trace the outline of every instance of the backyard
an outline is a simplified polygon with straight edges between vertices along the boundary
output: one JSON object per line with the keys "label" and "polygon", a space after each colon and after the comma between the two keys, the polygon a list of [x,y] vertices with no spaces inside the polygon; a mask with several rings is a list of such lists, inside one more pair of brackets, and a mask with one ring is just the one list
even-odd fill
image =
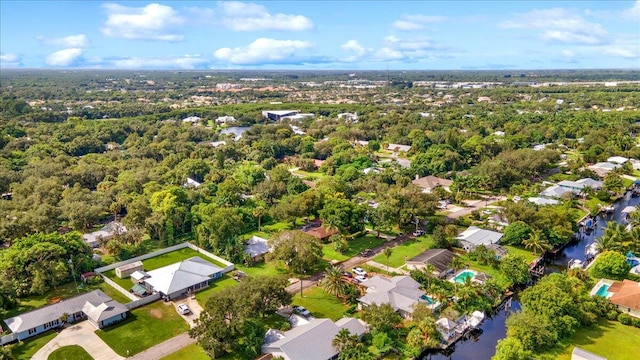
{"label": "backyard", "polygon": [[344,255],[336,251],[333,244],[323,244],[323,254],[324,259],[329,260],[344,261],[352,257],[359,255],[364,249],[372,249],[384,243],[386,240],[382,238],[379,238],[372,234],[367,234],[349,241],[349,249]]}
{"label": "backyard", "polygon": [[640,351],[640,329],[630,326],[624,325],[616,321],[612,321],[601,319],[597,325],[593,327],[579,329],[569,340],[562,343],[546,353],[544,359],[549,358],[559,360],[570,360],[573,347],[577,346],[601,356],[611,359],[622,360],[636,360]]}
{"label": "backyard", "polygon": [[[415,240],[409,240],[392,248],[392,252],[389,258],[388,265],[391,267],[398,268],[405,264],[406,260],[410,259],[426,250],[434,247],[435,245],[430,235],[417,237]],[[372,259],[375,261],[386,266],[387,264],[387,257],[383,254],[381,254]]]}
{"label": "backyard", "polygon": [[50,331],[43,334],[41,334],[10,346],[11,352],[16,359],[21,360],[27,360],[31,359],[34,354],[58,334],[54,331]]}
{"label": "backyard", "polygon": [[123,356],[136,354],[172,337],[180,334],[188,330],[189,326],[180,316],[174,308],[171,303],[165,303],[161,301],[157,301],[148,305],[132,310],[125,321],[109,327],[103,330],[96,331],[97,335],[118,354]]}
{"label": "backyard", "polygon": [[298,292],[293,299],[293,305],[299,305],[308,309],[314,318],[330,318],[335,321],[345,316],[345,312],[349,309],[348,305],[343,304],[343,302],[334,295],[326,293],[323,289],[317,286],[313,286],[303,291],[303,296],[302,298]]}

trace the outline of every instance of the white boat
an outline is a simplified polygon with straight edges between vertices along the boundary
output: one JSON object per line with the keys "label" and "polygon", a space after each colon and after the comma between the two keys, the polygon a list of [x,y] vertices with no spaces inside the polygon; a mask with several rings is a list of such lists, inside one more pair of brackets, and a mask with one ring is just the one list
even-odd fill
{"label": "white boat", "polygon": [[475,310],[467,320],[467,323],[470,328],[477,328],[483,321],[485,317],[485,315],[483,312]]}
{"label": "white boat", "polygon": [[590,244],[585,247],[585,255],[587,258],[591,257],[595,257],[599,252],[597,244],[595,242]]}
{"label": "white boat", "polygon": [[568,263],[568,268],[571,269],[583,269],[583,263],[581,260],[577,259],[571,259]]}

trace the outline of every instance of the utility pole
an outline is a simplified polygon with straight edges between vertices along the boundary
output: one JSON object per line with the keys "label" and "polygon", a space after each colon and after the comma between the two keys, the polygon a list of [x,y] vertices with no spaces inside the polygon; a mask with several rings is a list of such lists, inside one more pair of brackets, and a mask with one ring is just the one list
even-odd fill
{"label": "utility pole", "polygon": [[75,276],[74,266],[72,258],[72,255],[71,255],[68,262],[70,263],[71,267],[72,275],[74,282],[74,283],[77,293],[79,293],[79,291]]}

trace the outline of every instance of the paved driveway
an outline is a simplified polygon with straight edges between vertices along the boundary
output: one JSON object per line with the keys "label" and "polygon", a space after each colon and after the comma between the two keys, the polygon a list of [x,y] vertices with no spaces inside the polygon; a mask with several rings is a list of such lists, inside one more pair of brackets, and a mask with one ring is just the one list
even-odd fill
{"label": "paved driveway", "polygon": [[203,309],[195,298],[185,297],[186,298],[175,299],[172,303],[177,312],[177,306],[181,304],[186,304],[192,312],[190,314],[184,315],[178,313],[192,328],[195,326],[195,320],[199,318],[200,314],[203,310]]}
{"label": "paved driveway", "polygon": [[77,345],[83,348],[96,360],[119,360],[124,358],[118,355],[95,334],[96,328],[87,320],[70,325],[61,332],[37,352],[33,355],[32,360],[47,360],[49,355],[58,348],[71,345]]}

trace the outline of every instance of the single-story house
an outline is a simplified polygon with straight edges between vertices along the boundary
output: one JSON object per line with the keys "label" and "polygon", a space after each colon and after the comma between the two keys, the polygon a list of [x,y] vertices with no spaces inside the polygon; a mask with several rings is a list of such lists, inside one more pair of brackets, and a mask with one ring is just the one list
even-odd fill
{"label": "single-story house", "polygon": [[579,193],[586,188],[590,188],[594,190],[598,190],[602,188],[603,184],[602,182],[589,178],[585,178],[575,181],[565,180],[558,183],[557,185],[562,187],[574,193]]}
{"label": "single-story house", "polygon": [[619,156],[612,156],[607,159],[607,162],[613,163],[621,165],[625,163],[631,159],[625,157]]}
{"label": "single-story house", "polygon": [[230,122],[234,122],[237,120],[232,116],[221,116],[217,118],[216,117],[215,123],[218,124],[225,124]]}
{"label": "single-story house", "polygon": [[388,304],[401,315],[406,318],[412,318],[413,309],[413,305],[421,301],[427,303],[426,292],[419,290],[420,284],[409,276],[397,276],[389,278],[378,275],[365,280],[360,284],[366,288],[366,294],[362,297],[358,299],[361,305],[367,306],[374,304],[382,305],[383,304]]}
{"label": "single-story house", "polygon": [[573,351],[572,352],[571,360],[607,360],[607,358],[600,356],[588,351],[583,349],[579,347],[574,347]]}
{"label": "single-story house", "polygon": [[253,236],[245,242],[245,253],[249,254],[253,261],[258,261],[266,254],[272,250],[269,246],[268,240],[258,236],[254,236]]}
{"label": "single-story house", "polygon": [[483,245],[487,246],[491,244],[498,244],[503,235],[503,234],[495,231],[482,229],[475,226],[471,226],[458,235],[456,238],[461,245],[465,250],[470,251],[474,250],[478,245]]}
{"label": "single-story house", "polygon": [[55,304],[50,305],[3,320],[11,332],[17,335],[17,339],[21,341],[25,339],[39,334],[62,325],[61,317],[64,313],[68,315],[68,322],[72,323],[81,320],[88,319],[96,328],[100,329],[114,323],[122,320],[126,318],[127,308],[123,305],[113,300],[99,289],[94,291],[61,301]]}
{"label": "single-story house", "polygon": [[318,227],[311,228],[304,231],[307,234],[317,238],[324,242],[325,241],[330,237],[335,234],[339,233],[340,232],[336,229],[328,230],[322,226],[318,226]]}
{"label": "single-story house", "polygon": [[453,259],[456,255],[448,249],[429,249],[422,253],[415,256],[406,262],[407,268],[417,270],[424,270],[427,264],[431,264],[435,268],[434,274],[441,278],[445,276],[451,269],[450,265]]}
{"label": "single-story house", "polygon": [[446,179],[433,176],[429,175],[431,176],[426,176],[421,178],[417,178],[411,182],[424,190],[422,191],[429,194],[434,188],[441,187],[445,190],[449,192],[450,191],[449,187],[453,184],[453,181]]}
{"label": "single-story house", "polygon": [[100,241],[107,241],[111,239],[117,235],[126,233],[127,231],[126,227],[120,222],[113,221],[106,224],[99,230],[91,233],[83,234],[82,236],[86,243],[92,248],[96,248],[100,245]]}
{"label": "single-story house", "polygon": [[351,334],[360,336],[369,331],[367,326],[362,320],[351,318],[342,318],[334,323],[331,319],[312,319],[307,323],[296,326],[286,332],[270,329],[265,336],[265,341],[262,347],[262,352],[266,354],[272,354],[274,357],[279,356],[286,360],[327,360],[337,358],[339,353],[332,345],[333,340],[338,333],[343,329],[347,329]]}
{"label": "single-story house", "polygon": [[538,194],[542,197],[555,198],[561,198],[564,194],[569,193],[572,191],[566,188],[565,188],[558,185],[552,185],[541,192]]}
{"label": "single-story house", "polygon": [[131,263],[120,266],[116,268],[115,269],[116,276],[122,279],[129,277],[131,274],[137,271],[142,271],[143,269],[143,265],[142,261],[136,261]]}
{"label": "single-story house", "polygon": [[143,280],[149,292],[158,292],[166,299],[170,299],[199,290],[208,286],[211,280],[219,278],[223,275],[223,269],[202,258],[196,256],[191,258],[147,272],[149,277]]}
{"label": "single-story house", "polygon": [[300,114],[300,110],[269,110],[265,111],[262,111],[262,115],[266,118],[273,121],[279,121],[285,118],[289,118],[292,119],[296,117],[296,115],[308,115],[315,116],[312,114]]}
{"label": "single-story house", "polygon": [[536,205],[541,206],[552,205],[556,205],[560,202],[558,200],[545,198],[541,197],[531,197],[527,199],[529,200],[528,201]]}
{"label": "single-story house", "polygon": [[610,303],[616,305],[619,311],[623,312],[635,317],[640,318],[640,283],[625,279],[622,281],[616,281],[609,287],[607,291],[612,294],[608,299]]}
{"label": "single-story house", "polygon": [[202,120],[200,117],[196,116],[190,116],[182,120],[184,124],[185,123],[188,123],[195,124],[201,121]]}
{"label": "single-story house", "polygon": [[226,141],[212,141],[214,142],[210,142],[210,146],[214,147],[215,148],[219,147],[220,146],[226,145]]}
{"label": "single-story house", "polygon": [[388,144],[386,150],[394,152],[408,152],[411,150],[411,146],[407,145],[397,144]]}
{"label": "single-story house", "polygon": [[609,162],[601,162],[587,167],[589,168],[589,169],[595,172],[598,176],[603,177],[610,172],[622,166],[620,165],[615,163]]}

